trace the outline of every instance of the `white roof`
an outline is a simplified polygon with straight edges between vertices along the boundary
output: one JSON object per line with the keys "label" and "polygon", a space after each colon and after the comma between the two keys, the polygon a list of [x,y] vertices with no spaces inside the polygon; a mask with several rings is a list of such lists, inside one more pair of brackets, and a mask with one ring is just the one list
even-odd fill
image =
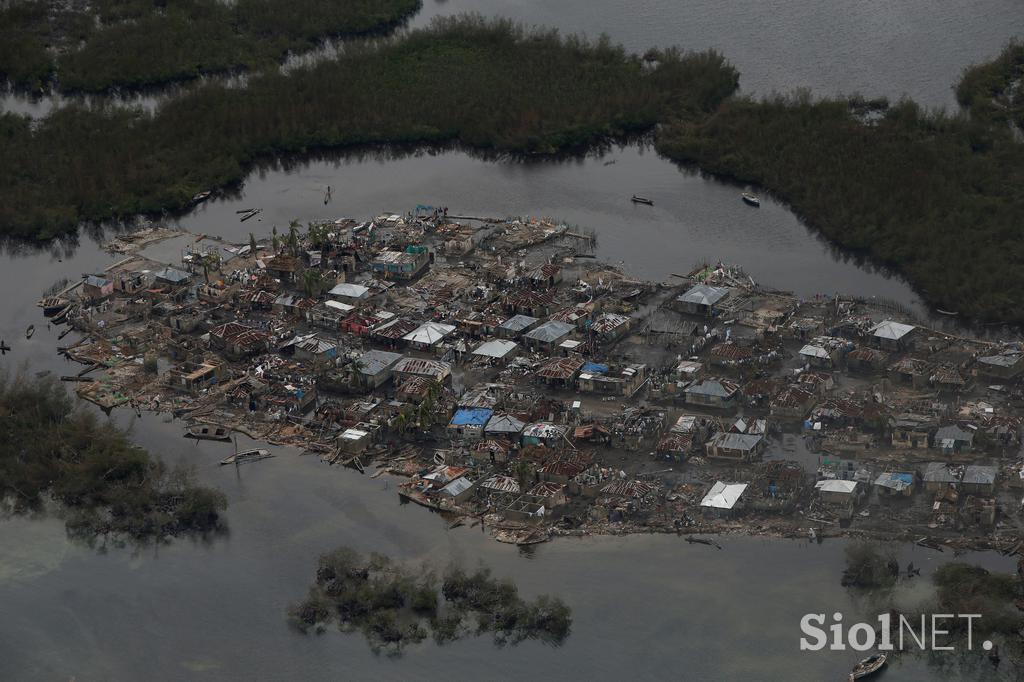
{"label": "white roof", "polygon": [[428,345],[432,345],[438,343],[445,337],[455,331],[456,327],[452,325],[434,322],[426,322],[411,332],[405,335],[402,339],[408,342]]}
{"label": "white roof", "polygon": [[819,481],[815,484],[815,488],[823,492],[830,492],[852,494],[858,485],[856,481],[833,479]]}
{"label": "white roof", "polygon": [[696,426],[697,419],[697,415],[682,414],[677,420],[675,424],[671,427],[670,431],[676,433],[688,433],[694,430]]}
{"label": "white roof", "polygon": [[830,358],[828,351],[820,346],[809,344],[803,347],[798,354],[814,357],[827,359]]}
{"label": "white roof", "polygon": [[350,312],[356,309],[354,306],[341,302],[332,300],[328,300],[324,302],[325,306],[338,310],[342,312]]}
{"label": "white roof", "polygon": [[344,282],[336,285],[327,294],[331,296],[340,296],[350,298],[360,298],[368,294],[370,290],[369,288],[358,284]]}
{"label": "white roof", "polygon": [[680,362],[676,368],[677,373],[692,374],[700,371],[703,367],[702,363],[688,360],[685,360]]}
{"label": "white roof", "polygon": [[871,330],[874,336],[887,339],[898,340],[916,328],[912,325],[905,324],[889,320],[887,320],[878,324]]}
{"label": "white roof", "polygon": [[368,432],[361,430],[353,428],[347,428],[340,436],[340,438],[348,440],[358,440],[365,437],[369,435]]}
{"label": "white roof", "polygon": [[723,509],[732,509],[739,500],[748,485],[744,483],[732,483],[728,484],[720,481],[715,483],[705,497],[701,501],[700,506]]}
{"label": "white roof", "polygon": [[502,358],[514,350],[518,346],[515,342],[507,340],[496,339],[482,343],[473,351],[473,355],[495,358]]}

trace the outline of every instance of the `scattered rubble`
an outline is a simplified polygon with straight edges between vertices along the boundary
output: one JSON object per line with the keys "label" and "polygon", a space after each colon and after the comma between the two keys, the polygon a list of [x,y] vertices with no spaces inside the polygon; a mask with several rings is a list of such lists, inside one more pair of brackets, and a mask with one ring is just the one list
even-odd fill
{"label": "scattered rubble", "polygon": [[399,496],[457,519],[474,519],[502,541],[528,545],[558,535],[641,532],[778,534],[794,537],[870,534],[965,548],[1019,543],[1024,464],[1020,454],[1024,356],[1021,345],[966,338],[924,328],[885,302],[838,296],[798,297],[761,286],[736,266],[704,264],[668,283],[640,282],[588,253],[596,239],[579,228],[544,219],[450,218],[444,208],[363,220],[343,219],[237,245],[209,236],[158,228],[119,237],[107,246],[121,260],[45,297],[40,306],[51,321],[68,324],[78,336],[58,350],[86,368],[64,377],[81,397],[109,411],[117,406],[169,414],[189,427],[215,424],[272,444],[287,444],[369,474],[403,477]]}

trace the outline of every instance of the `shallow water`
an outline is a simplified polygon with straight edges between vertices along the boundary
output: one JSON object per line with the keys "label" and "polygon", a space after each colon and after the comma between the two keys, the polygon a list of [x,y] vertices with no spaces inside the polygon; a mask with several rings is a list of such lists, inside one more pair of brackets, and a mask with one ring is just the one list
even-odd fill
{"label": "shallow water", "polygon": [[[435,679],[439,677],[505,679],[623,678],[762,679],[835,680],[858,658],[855,652],[798,652],[799,619],[804,613],[842,610],[848,619],[871,617],[879,610],[839,587],[843,542],[811,543],[738,537],[721,538],[724,550],[686,543],[674,536],[643,536],[555,540],[526,554],[466,527],[447,532],[443,519],[422,509],[401,505],[393,487],[279,448],[278,457],[238,469],[214,465],[231,445],[204,443],[194,446],[180,437],[180,427],[147,415],[134,428],[140,443],[168,458],[196,464],[203,479],[228,493],[230,536],[207,544],[182,541],[157,549],[100,553],[64,541],[59,522],[0,523],[0,544],[19,543],[21,555],[31,555],[32,571],[14,575],[0,570],[0,599],[6,614],[0,625],[0,674],[5,679],[182,679]],[[513,577],[528,598],[546,592],[560,595],[573,608],[573,633],[560,649],[531,643],[499,650],[488,639],[469,639],[441,648],[431,643],[413,647],[398,659],[374,656],[359,635],[302,636],[286,626],[285,609],[301,598],[312,579],[317,554],[343,544],[441,568],[453,561],[472,567],[482,561],[499,575]],[[899,680],[933,679],[925,662],[909,658],[897,663]],[[920,548],[906,548],[903,558],[929,570],[945,557]],[[969,558],[1005,568],[1006,561],[989,554]]]}
{"label": "shallow water", "polygon": [[[740,71],[742,92],[760,95],[808,87],[815,96],[861,93],[867,96],[910,97],[927,107],[955,107],[951,88],[965,66],[993,57],[1012,37],[1024,34],[1024,14],[1015,0],[989,0],[981,5],[960,0],[955,2],[861,0],[839,4],[806,0],[741,0],[725,3],[708,0],[641,0],[629,3],[613,0],[424,0],[424,7],[408,24],[413,27],[427,25],[434,17],[469,12],[510,18],[527,24],[557,28],[564,33],[581,33],[594,37],[605,33],[629,50],[639,52],[655,46],[675,46],[697,50],[713,48],[724,54]],[[49,98],[34,101],[19,94],[0,95],[0,109],[44,116],[55,103]],[[160,98],[144,98],[143,104],[157,103]],[[303,56],[289,61],[301,64]]]}
{"label": "shallow water", "polygon": [[[756,281],[807,296],[838,291],[885,297],[922,311],[919,299],[903,280],[854,264],[811,233],[787,208],[765,197],[759,210],[742,203],[739,187],[718,182],[681,169],[645,147],[630,145],[596,156],[565,160],[485,160],[461,151],[361,157],[343,154],[331,160],[303,162],[253,172],[237,195],[209,200],[178,221],[183,228],[241,242],[247,241],[249,232],[266,235],[274,225],[283,234],[292,218],[305,225],[308,221],[349,217],[364,219],[388,212],[405,214],[420,204],[448,207],[452,216],[544,216],[598,232],[597,256],[619,264],[636,276],[659,281],[688,272],[701,260],[741,264]],[[263,207],[261,216],[240,224],[235,211],[251,207]],[[635,193],[653,199],[654,206],[634,204],[629,199]],[[333,191],[331,203],[323,203],[327,186]]]}
{"label": "shallow water", "polygon": [[[722,552],[667,536],[557,540],[526,554],[465,527],[448,532],[442,520],[424,510],[401,506],[392,486],[288,452],[237,471],[214,464],[231,446],[181,439],[181,426],[147,414],[133,425],[136,440],[164,458],[197,465],[201,478],[228,493],[230,534],[206,544],[183,540],[158,549],[97,551],[68,542],[58,519],[0,521],[0,679],[379,679],[634,678],[839,680],[859,656],[852,652],[799,653],[799,617],[805,612],[843,610],[849,619],[878,612],[839,586],[843,544],[724,537]],[[921,306],[907,284],[840,259],[784,208],[767,199],[759,211],[742,205],[736,188],[681,171],[650,151],[629,145],[599,158],[540,162],[486,161],[462,152],[424,153],[387,160],[350,155],[259,171],[247,180],[237,197],[211,200],[180,220],[181,226],[241,241],[291,221],[409,211],[418,203],[447,205],[454,214],[547,215],[599,232],[598,253],[644,278],[663,279],[704,259],[742,263],[756,280],[805,295],[838,290],[892,298],[915,309]],[[816,95],[857,91],[895,96],[905,93],[930,106],[951,106],[950,85],[965,64],[989,56],[1024,25],[1024,15],[1008,0],[986,3],[983,11],[968,3],[862,2],[840,6],[807,2],[637,2],[428,0],[418,23],[434,14],[476,10],[593,35],[605,31],[632,50],[665,44],[720,48],[741,70],[744,91],[760,93],[808,85]],[[425,643],[397,659],[374,657],[360,636],[301,636],[286,627],[285,611],[309,586],[318,554],[341,544],[388,553],[412,561],[485,563],[516,580],[527,597],[548,591],[564,598],[574,610],[574,632],[561,649],[532,644],[498,650],[486,639],[470,639],[441,648]],[[85,234],[74,248],[4,256],[2,275],[8,294],[0,298],[0,334],[15,350],[0,359],[2,369],[62,372],[66,362],[55,355],[57,329],[47,330],[35,302],[52,281],[98,270],[113,261]],[[919,659],[896,661],[887,677],[925,681],[940,676]],[[928,570],[949,557],[919,548],[903,548],[905,558]],[[239,223],[233,210],[251,205],[265,208],[260,220]],[[943,679],[993,679],[989,669],[940,675]],[[1006,570],[1009,562],[988,553],[966,558]],[[655,206],[635,206],[627,200],[634,193],[651,196]],[[321,201],[327,184],[334,190],[331,204]],[[38,326],[32,340],[23,335],[30,322]]]}
{"label": "shallow water", "polygon": [[[138,421],[119,411],[114,417],[132,427],[135,440],[163,458],[196,465],[202,480],[229,495],[229,536],[202,543],[180,540],[159,549],[96,551],[68,542],[57,519],[0,521],[0,572],[0,679],[241,679],[290,677],[378,679],[495,678],[634,678],[743,679],[837,680],[858,657],[854,652],[799,653],[799,623],[802,613],[840,611],[859,618],[879,611],[839,586],[844,544],[724,537],[722,552],[668,536],[561,539],[524,553],[467,527],[448,531],[442,519],[416,506],[401,506],[392,484],[326,466],[290,450],[277,449],[278,457],[235,470],[215,465],[231,445],[185,441],[181,425],[147,413]],[[742,205],[737,189],[687,174],[633,145],[597,159],[538,163],[486,162],[461,152],[356,161],[353,156],[257,173],[231,200],[211,200],[180,222],[188,228],[241,241],[288,221],[408,210],[418,203],[444,204],[461,213],[553,215],[598,231],[600,255],[620,261],[642,276],[657,278],[689,267],[699,257],[743,261],[754,278],[809,294],[823,283],[896,298],[913,296],[904,284],[839,260],[783,208],[767,201],[760,211]],[[302,636],[287,628],[284,611],[309,587],[318,554],[340,545],[384,552],[412,561],[484,563],[515,579],[528,597],[548,591],[564,598],[574,611],[574,632],[561,649],[531,643],[498,650],[487,639],[470,639],[441,648],[425,643],[396,660],[373,656],[360,636]],[[54,353],[59,328],[47,329],[34,301],[54,281],[100,270],[114,260],[84,234],[77,247],[5,256],[3,275],[11,292],[0,299],[0,335],[13,346],[0,368],[65,373],[66,362]],[[908,658],[895,664],[901,680],[933,679],[933,670],[922,660]],[[929,568],[947,557],[919,548],[904,548],[907,559]],[[264,206],[263,220],[239,223],[234,209],[248,205]],[[643,191],[655,199],[655,207],[635,206],[627,200],[632,191]],[[970,558],[1009,570],[1009,562],[989,554]],[[323,187],[333,187],[333,201],[324,207]],[[23,338],[28,323],[38,326],[32,339]]]}

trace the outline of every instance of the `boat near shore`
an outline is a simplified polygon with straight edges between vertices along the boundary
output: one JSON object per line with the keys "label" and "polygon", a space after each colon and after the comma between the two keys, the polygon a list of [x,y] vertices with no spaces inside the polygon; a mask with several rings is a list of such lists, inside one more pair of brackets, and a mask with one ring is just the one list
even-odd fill
{"label": "boat near shore", "polygon": [[187,427],[184,437],[200,440],[210,440],[226,442],[230,442],[231,438],[231,429],[225,426],[202,424],[197,424],[192,426]]}
{"label": "boat near shore", "polygon": [[759,197],[751,193],[747,192],[743,192],[741,195],[742,200],[749,205],[755,207],[760,207],[761,203]]}
{"label": "boat near shore", "polygon": [[220,463],[221,466],[234,464],[238,465],[250,462],[257,461],[275,456],[268,449],[254,448],[237,452],[221,460]]}
{"label": "boat near shore", "polygon": [[51,317],[58,314],[70,305],[70,301],[66,298],[55,296],[47,297],[39,301],[37,305],[43,309],[44,316]]}
{"label": "boat near shore", "polygon": [[861,660],[852,670],[848,678],[849,682],[856,680],[865,678],[875,674],[886,664],[887,659],[887,655],[883,653],[878,653]]}

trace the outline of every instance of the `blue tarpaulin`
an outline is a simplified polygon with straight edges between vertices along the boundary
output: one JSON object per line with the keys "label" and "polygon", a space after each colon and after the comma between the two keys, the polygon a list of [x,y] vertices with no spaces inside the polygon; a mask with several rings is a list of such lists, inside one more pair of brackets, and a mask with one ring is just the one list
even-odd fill
{"label": "blue tarpaulin", "polygon": [[493,410],[484,408],[464,408],[458,410],[454,415],[451,421],[452,426],[484,426],[493,414]]}
{"label": "blue tarpaulin", "polygon": [[606,374],[609,370],[608,365],[591,362],[586,362],[583,366],[582,370],[584,373],[595,374]]}

